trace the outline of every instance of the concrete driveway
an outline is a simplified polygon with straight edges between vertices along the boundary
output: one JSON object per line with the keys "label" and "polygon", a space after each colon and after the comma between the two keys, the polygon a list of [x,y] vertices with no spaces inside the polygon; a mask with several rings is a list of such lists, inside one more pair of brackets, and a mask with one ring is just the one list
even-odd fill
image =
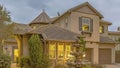
{"label": "concrete driveway", "polygon": [[111,65],[106,65],[106,68],[120,68],[120,64],[109,64]]}

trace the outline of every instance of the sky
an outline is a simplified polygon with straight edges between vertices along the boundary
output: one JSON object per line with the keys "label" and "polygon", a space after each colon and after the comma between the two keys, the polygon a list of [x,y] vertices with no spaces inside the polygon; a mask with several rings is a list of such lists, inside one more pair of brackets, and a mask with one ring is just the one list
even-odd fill
{"label": "sky", "polygon": [[103,19],[107,21],[113,22],[112,23],[112,24],[109,28],[110,31],[116,31],[118,26],[120,26],[120,0],[0,0],[0,4],[4,6],[10,13],[11,17],[14,22],[21,23],[29,24],[33,19],[39,15],[42,11],[44,9],[50,17],[54,17],[57,16],[57,12],[59,12],[61,14],[68,10],[69,9],[80,4],[85,3],[83,2],[88,2],[104,16],[104,18]]}

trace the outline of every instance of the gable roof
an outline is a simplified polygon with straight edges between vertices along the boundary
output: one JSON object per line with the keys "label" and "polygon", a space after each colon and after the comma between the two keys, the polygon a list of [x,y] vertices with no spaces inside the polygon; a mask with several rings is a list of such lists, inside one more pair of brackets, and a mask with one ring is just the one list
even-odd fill
{"label": "gable roof", "polygon": [[48,24],[50,22],[50,18],[44,10],[43,12],[34,19],[30,24]]}
{"label": "gable roof", "polygon": [[73,11],[84,6],[87,6],[92,10],[99,16],[102,18],[103,18],[103,15],[96,10],[92,5],[87,2],[86,2],[82,4],[81,4],[70,9],[72,11]]}
{"label": "gable roof", "polygon": [[61,41],[68,41],[72,42],[73,40],[73,42],[77,40],[77,36],[80,36],[80,34],[75,33],[68,30],[62,28],[58,26],[52,25],[45,25],[47,26],[42,26],[36,29],[29,32],[27,33],[30,34],[42,34],[43,38],[46,40],[53,40],[58,41],[56,40]]}
{"label": "gable roof", "polygon": [[68,10],[60,16],[53,21],[53,22],[60,18],[66,14],[72,12],[77,9],[81,7],[87,6],[92,10],[101,18],[103,18],[103,15],[100,13],[92,6],[87,2],[84,3],[79,5],[72,8]]}

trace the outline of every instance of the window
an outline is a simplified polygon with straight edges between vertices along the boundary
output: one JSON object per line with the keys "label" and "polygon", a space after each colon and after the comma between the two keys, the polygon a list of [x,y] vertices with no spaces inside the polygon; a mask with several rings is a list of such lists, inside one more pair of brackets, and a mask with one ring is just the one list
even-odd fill
{"label": "window", "polygon": [[69,57],[71,50],[71,45],[70,44],[66,44],[65,47],[65,57],[68,58],[69,58]]}
{"label": "window", "polygon": [[63,43],[59,43],[58,46],[58,58],[64,58],[64,44]]}
{"label": "window", "polygon": [[88,18],[82,18],[82,31],[90,31],[90,19]]}
{"label": "window", "polygon": [[68,26],[68,17],[66,17],[65,20],[65,25],[64,23],[66,29]]}
{"label": "window", "polygon": [[55,43],[50,43],[49,46],[49,58],[55,58],[56,56],[56,47]]}
{"label": "window", "polygon": [[100,33],[104,33],[104,26],[100,26],[99,29],[99,31]]}

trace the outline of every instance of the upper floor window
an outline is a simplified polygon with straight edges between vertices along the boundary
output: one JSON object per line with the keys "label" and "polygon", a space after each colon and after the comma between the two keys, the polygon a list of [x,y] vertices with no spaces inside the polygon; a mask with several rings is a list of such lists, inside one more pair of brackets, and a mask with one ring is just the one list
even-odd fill
{"label": "upper floor window", "polygon": [[100,33],[104,33],[104,26],[100,26],[99,29],[99,31]]}
{"label": "upper floor window", "polygon": [[83,17],[81,18],[80,16],[79,21],[79,30],[82,31],[86,31],[91,32],[93,29],[93,24],[92,19]]}
{"label": "upper floor window", "polygon": [[90,31],[90,19],[88,18],[82,18],[82,30],[85,31]]}

